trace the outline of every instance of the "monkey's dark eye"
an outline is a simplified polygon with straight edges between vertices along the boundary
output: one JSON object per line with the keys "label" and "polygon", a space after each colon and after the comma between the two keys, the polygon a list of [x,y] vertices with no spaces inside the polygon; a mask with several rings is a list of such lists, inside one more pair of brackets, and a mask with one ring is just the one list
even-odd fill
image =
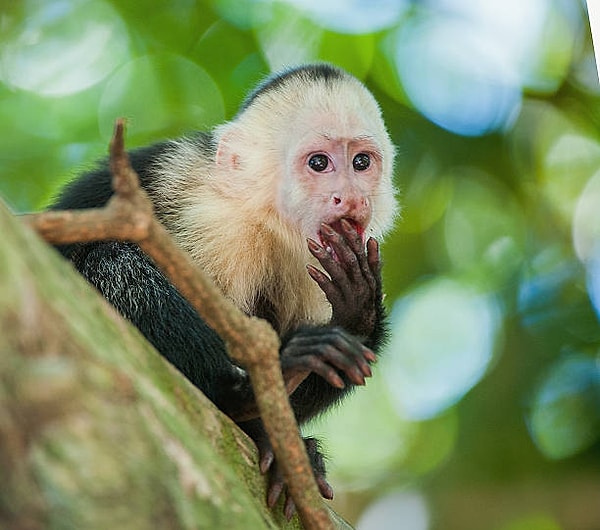
{"label": "monkey's dark eye", "polygon": [[322,154],[316,154],[311,157],[308,162],[309,167],[313,170],[317,172],[322,172],[326,170],[329,164],[329,160],[327,156]]}
{"label": "monkey's dark eye", "polygon": [[369,155],[365,153],[359,153],[354,157],[353,162],[353,166],[356,171],[363,171],[369,168],[371,163],[371,160]]}

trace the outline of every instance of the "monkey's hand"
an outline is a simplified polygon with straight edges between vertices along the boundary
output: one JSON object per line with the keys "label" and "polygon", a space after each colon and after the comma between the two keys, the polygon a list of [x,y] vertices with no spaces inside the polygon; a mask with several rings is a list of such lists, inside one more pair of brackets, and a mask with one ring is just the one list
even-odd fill
{"label": "monkey's hand", "polygon": [[376,356],[374,352],[365,346],[356,338],[339,327],[329,327],[312,327],[300,328],[293,332],[290,338],[284,341],[280,353],[281,367],[288,394],[292,394],[311,372],[320,376],[332,386],[339,389],[345,388],[348,382],[358,385],[365,385],[365,377],[371,377],[372,373],[369,364],[376,361]]}
{"label": "monkey's hand", "polygon": [[311,265],[307,265],[308,272],[324,292],[332,307],[332,324],[340,326],[354,335],[361,337],[370,337],[376,329],[382,312],[381,268],[378,241],[371,237],[364,246],[361,236],[353,225],[344,218],[339,222],[339,231],[334,230],[329,224],[322,224],[320,235],[325,247],[310,238],[308,242],[309,250],[320,263],[329,276]]}

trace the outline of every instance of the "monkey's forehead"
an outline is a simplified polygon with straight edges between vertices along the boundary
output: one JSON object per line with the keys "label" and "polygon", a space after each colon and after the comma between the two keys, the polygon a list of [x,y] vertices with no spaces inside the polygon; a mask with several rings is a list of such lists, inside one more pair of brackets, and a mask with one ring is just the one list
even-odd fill
{"label": "monkey's forehead", "polygon": [[362,87],[358,90],[351,90],[344,85],[340,85],[340,90],[335,90],[331,87],[325,91],[313,86],[303,91],[287,91],[276,96],[274,92],[268,93],[268,97],[260,97],[243,113],[237,117],[236,121],[246,124],[265,133],[283,134],[292,131],[297,135],[304,134],[312,130],[319,130],[331,136],[350,137],[366,136],[379,137],[387,134],[378,104],[368,91]]}
{"label": "monkey's forehead", "polygon": [[377,124],[371,124],[360,116],[352,113],[334,115],[318,113],[299,113],[289,125],[287,134],[292,136],[302,144],[337,143],[341,142],[349,143],[372,144],[374,148],[380,143],[384,130]]}
{"label": "monkey's forehead", "polygon": [[315,107],[307,106],[299,108],[285,120],[282,134],[288,137],[291,135],[297,139],[318,142],[319,140],[330,141],[334,140],[363,143],[370,143],[375,146],[379,146],[381,151],[385,151],[389,138],[385,126],[377,108],[365,109],[343,104],[343,102],[335,102],[326,106],[321,103]]}

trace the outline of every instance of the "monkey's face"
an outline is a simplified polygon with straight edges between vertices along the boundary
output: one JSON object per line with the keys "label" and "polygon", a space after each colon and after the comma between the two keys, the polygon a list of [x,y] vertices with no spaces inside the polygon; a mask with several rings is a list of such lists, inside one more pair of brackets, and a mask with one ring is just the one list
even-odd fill
{"label": "monkey's face", "polygon": [[392,178],[395,149],[385,128],[379,108],[373,97],[359,81],[345,77],[334,82],[323,83],[301,78],[281,84],[277,84],[259,94],[236,119],[220,128],[216,162],[220,185],[228,195],[244,197],[244,204],[252,203],[256,208],[277,213],[293,230],[305,237],[319,241],[322,223],[327,223],[338,231],[342,219],[348,219],[365,241],[370,236],[380,238],[391,227],[397,209]]}
{"label": "monkey's face", "polygon": [[283,215],[300,229],[304,236],[319,240],[321,223],[326,223],[339,231],[341,219],[348,219],[365,241],[373,214],[373,200],[381,184],[383,173],[383,153],[374,136],[357,129],[349,136],[347,132],[325,127],[312,127],[289,151],[286,163],[287,171],[279,191],[278,208]]}

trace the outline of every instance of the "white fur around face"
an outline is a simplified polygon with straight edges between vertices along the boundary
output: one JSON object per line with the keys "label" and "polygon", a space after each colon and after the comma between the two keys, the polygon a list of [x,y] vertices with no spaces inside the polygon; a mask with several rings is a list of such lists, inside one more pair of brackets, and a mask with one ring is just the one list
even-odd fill
{"label": "white fur around face", "polygon": [[[380,238],[391,227],[396,211],[392,174],[394,151],[375,100],[360,82],[349,76],[332,85],[293,83],[261,95],[233,121],[215,129],[216,153],[210,157],[191,140],[175,141],[170,152],[156,167],[157,177],[153,195],[168,229],[233,302],[245,312],[253,314],[257,300],[268,299],[277,313],[282,333],[301,323],[326,323],[330,319],[331,309],[323,293],[306,271],[306,264],[319,265],[308,251],[306,237],[317,238],[319,223],[332,221],[325,204],[342,181],[352,197],[365,197],[355,210],[364,216],[366,235]],[[345,161],[351,152],[369,150],[377,153],[376,169],[358,179],[341,172],[337,183],[327,185],[302,173],[298,165],[307,152],[322,148],[311,144],[329,138],[326,148],[336,152]]]}

